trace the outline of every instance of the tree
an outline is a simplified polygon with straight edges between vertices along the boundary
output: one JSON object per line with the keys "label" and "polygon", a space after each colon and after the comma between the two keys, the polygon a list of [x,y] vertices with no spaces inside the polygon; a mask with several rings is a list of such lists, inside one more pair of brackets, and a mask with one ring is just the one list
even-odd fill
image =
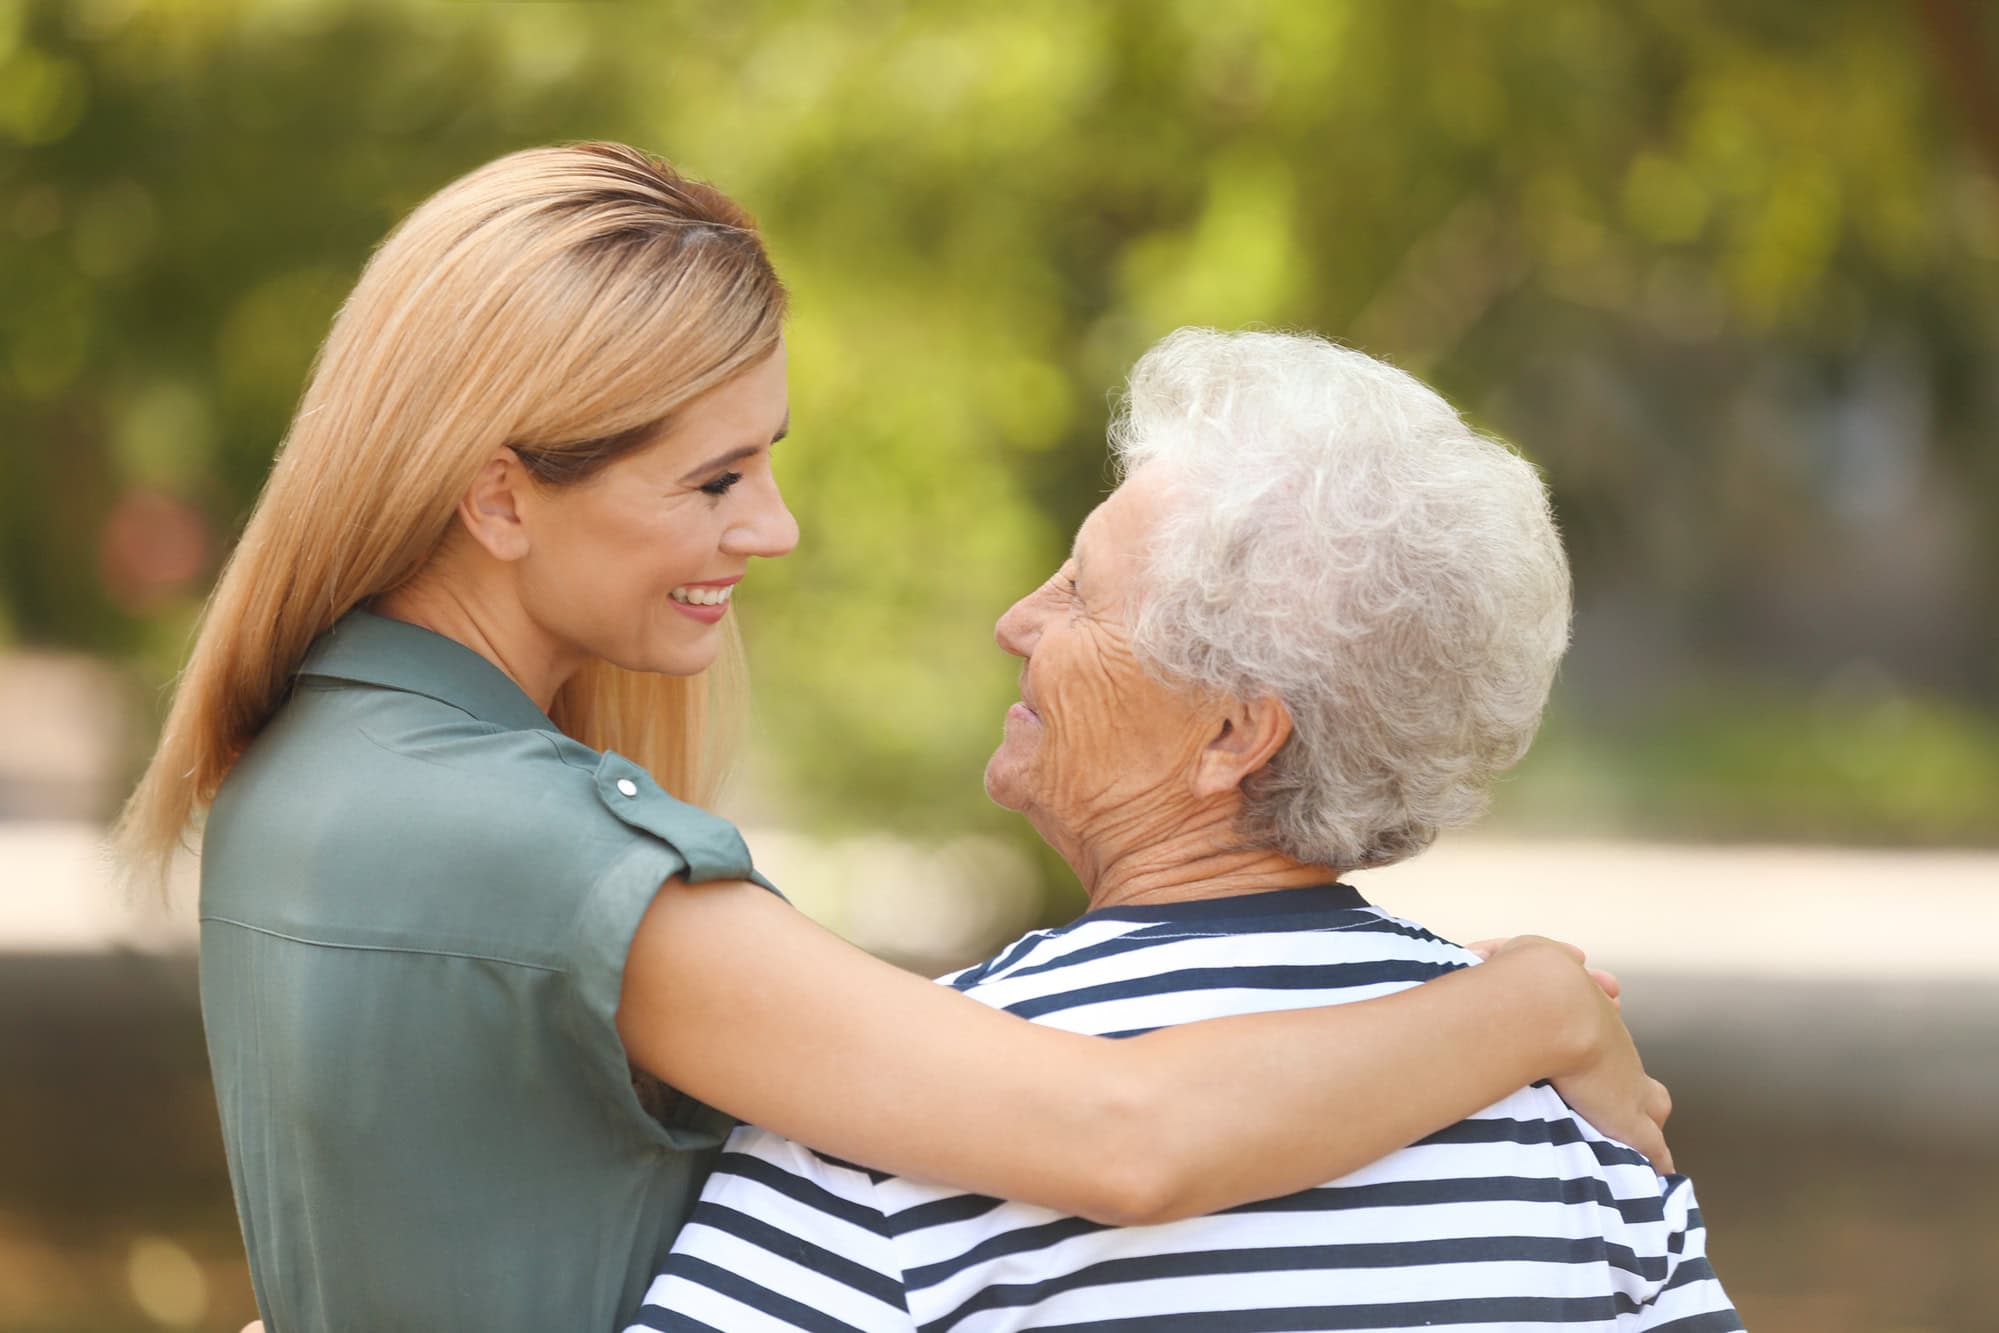
{"label": "tree", "polygon": [[[1985,103],[1947,101],[1919,17],[1966,13],[1950,3],[1509,3],[928,6],[447,7],[423,4],[72,5],[39,0],[0,18],[0,333],[6,349],[0,612],[18,636],[146,655],[156,674],[171,669],[202,581],[254,496],[325,322],[375,239],[425,192],[479,161],[528,142],[628,137],[718,181],[758,213],[793,292],[794,433],[780,465],[806,535],[798,557],[755,572],[742,597],[771,752],[799,804],[827,815],[935,829],[988,819],[974,783],[1013,679],[987,637],[992,617],[1057,561],[1075,523],[1108,486],[1101,436],[1111,392],[1144,346],[1179,323],[1303,325],[1332,333],[1420,372],[1548,469],[1576,562],[1583,615],[1565,691],[1586,730],[1706,675],[1818,686],[1841,664],[1870,660],[1902,692],[1999,703],[1999,483],[1991,352],[1999,303],[1999,184],[1970,146]],[[1948,68],[1989,68],[1990,23],[1950,46]],[[190,559],[189,512],[208,555]]]}

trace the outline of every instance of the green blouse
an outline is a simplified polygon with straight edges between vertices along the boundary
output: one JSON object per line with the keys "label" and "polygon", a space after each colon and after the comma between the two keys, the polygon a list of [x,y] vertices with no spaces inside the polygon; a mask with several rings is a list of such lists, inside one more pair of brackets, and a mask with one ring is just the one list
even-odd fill
{"label": "green blouse", "polygon": [[731,1121],[688,1098],[660,1122],[642,1109],[614,1023],[625,957],[638,922],[664,879],[755,878],[743,840],[729,823],[669,797],[639,765],[570,740],[496,667],[467,647],[410,624],[354,611],[315,645],[286,704],[231,772],[206,822],[201,885],[201,998],[228,1159],[259,1306],[274,1333],[605,1330],[623,1326],[686,1216]]}

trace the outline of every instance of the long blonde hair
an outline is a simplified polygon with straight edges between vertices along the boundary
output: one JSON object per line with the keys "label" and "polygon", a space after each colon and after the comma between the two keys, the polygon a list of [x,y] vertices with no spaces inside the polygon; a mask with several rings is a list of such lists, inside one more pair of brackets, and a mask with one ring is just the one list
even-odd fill
{"label": "long blonde hair", "polygon": [[[678,409],[774,352],[786,298],[749,215],[721,193],[628,146],[588,143],[513,153],[452,182],[417,208],[379,246],[334,320],[257,506],[207,605],[153,757],[121,816],[114,840],[132,867],[161,873],[240,755],[279,709],[312,642],[350,609],[415,577],[449,534],[458,501],[493,452],[510,445],[543,483],[568,484],[656,437]],[[597,749],[614,749],[650,769],[668,791],[698,804],[713,796],[741,695],[740,642],[731,634],[715,667],[691,679],[636,673],[595,661],[559,690],[550,717],[564,732]]]}

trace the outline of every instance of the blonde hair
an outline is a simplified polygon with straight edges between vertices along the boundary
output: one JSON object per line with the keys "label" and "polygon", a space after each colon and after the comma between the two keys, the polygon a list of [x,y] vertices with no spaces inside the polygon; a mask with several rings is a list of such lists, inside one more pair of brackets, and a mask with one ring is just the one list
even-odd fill
{"label": "blonde hair", "polygon": [[[335,318],[258,504],[208,603],[154,754],[119,821],[115,843],[135,869],[161,871],[244,750],[279,709],[312,642],[352,608],[417,576],[452,529],[455,508],[485,460],[509,446],[542,484],[567,485],[657,437],[678,409],[770,355],[779,343],[786,298],[749,215],[721,193],[628,146],[588,143],[518,152],[473,171],[426,200],[381,243]],[[649,769],[670,793],[705,804],[720,779],[741,697],[740,642],[728,634],[719,662],[702,676],[675,678],[590,663],[562,687],[549,712],[563,732],[596,749],[615,749]]]}

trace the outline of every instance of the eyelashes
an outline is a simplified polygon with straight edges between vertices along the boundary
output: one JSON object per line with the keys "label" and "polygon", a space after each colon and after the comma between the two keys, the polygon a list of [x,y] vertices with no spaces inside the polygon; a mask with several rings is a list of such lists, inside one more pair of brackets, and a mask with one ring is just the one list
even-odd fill
{"label": "eyelashes", "polygon": [[728,471],[698,487],[702,493],[718,498],[726,495],[742,478],[742,473],[735,471]]}

